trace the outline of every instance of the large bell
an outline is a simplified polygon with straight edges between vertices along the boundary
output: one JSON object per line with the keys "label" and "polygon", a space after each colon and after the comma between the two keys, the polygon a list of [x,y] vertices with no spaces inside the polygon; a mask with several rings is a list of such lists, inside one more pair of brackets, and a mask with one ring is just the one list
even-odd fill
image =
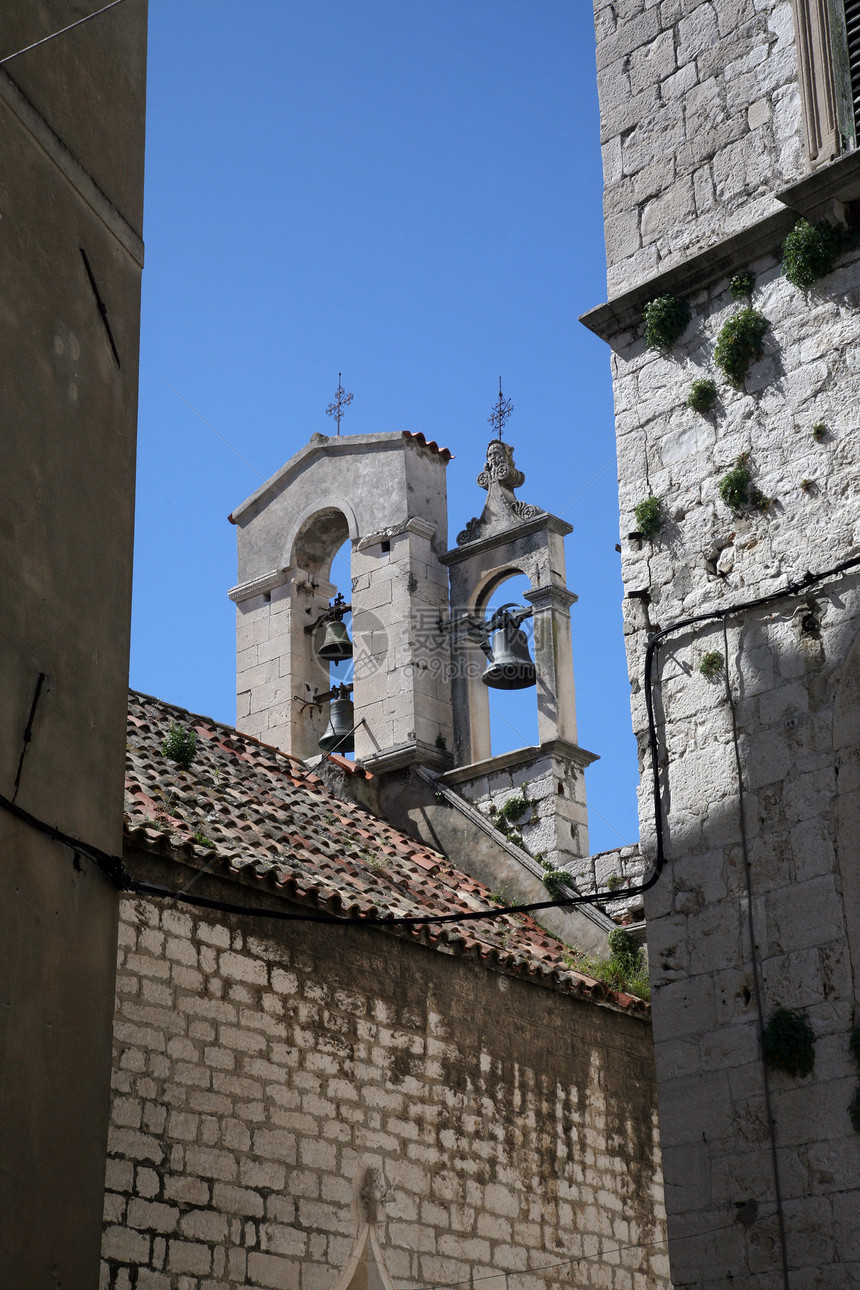
{"label": "large bell", "polygon": [[488,645],[490,661],[481,679],[488,687],[509,690],[527,688],[536,684],[536,668],[530,657],[526,634],[506,615],[501,626],[491,632]]}
{"label": "large bell", "polygon": [[329,710],[329,719],[327,727],[318,745],[325,754],[336,752],[343,754],[354,750],[354,710],[352,702],[347,696],[331,699]]}
{"label": "large bell", "polygon": [[340,620],[327,622],[323,642],[317,652],[320,659],[337,664],[348,659],[353,656],[353,646],[348,634],[346,625]]}

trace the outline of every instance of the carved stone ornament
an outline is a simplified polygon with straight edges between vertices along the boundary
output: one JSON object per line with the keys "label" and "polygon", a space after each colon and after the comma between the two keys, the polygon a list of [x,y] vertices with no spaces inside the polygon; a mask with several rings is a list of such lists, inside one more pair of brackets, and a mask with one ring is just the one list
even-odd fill
{"label": "carved stone ornament", "polygon": [[495,534],[542,515],[542,509],[515,498],[514,492],[524,481],[525,475],[516,468],[513,455],[513,446],[498,439],[493,439],[488,446],[484,468],[477,478],[477,484],[488,491],[487,503],[481,516],[471,518],[465,527],[457,536],[457,545],[461,546]]}
{"label": "carved stone ornament", "polygon": [[365,1221],[370,1224],[374,1224],[378,1221],[379,1211],[384,1205],[389,1193],[385,1186],[381,1170],[374,1166],[369,1166],[365,1174],[360,1193],[360,1198],[364,1213]]}
{"label": "carved stone ornament", "polygon": [[513,491],[525,482],[525,475],[515,467],[513,456],[513,446],[495,438],[488,445],[484,468],[477,478],[478,485],[488,491],[491,482],[495,482]]}

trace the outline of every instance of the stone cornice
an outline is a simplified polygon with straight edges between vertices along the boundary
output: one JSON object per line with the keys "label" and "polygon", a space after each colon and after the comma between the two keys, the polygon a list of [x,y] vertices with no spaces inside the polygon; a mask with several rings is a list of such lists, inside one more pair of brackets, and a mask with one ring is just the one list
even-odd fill
{"label": "stone cornice", "polygon": [[669,293],[682,296],[690,295],[748,266],[752,260],[777,251],[801,214],[811,221],[839,216],[833,205],[860,199],[860,149],[856,149],[823,166],[774,195],[782,207],[713,246],[697,252],[678,264],[654,275],[630,290],[582,314],[579,321],[610,344],[619,333],[641,326],[643,306],[656,296]]}
{"label": "stone cornice", "polygon": [[362,756],[356,763],[375,775],[379,776],[417,764],[431,767],[436,770],[447,771],[451,766],[452,756],[451,751],[441,750],[416,738],[382,751]]}
{"label": "stone cornice", "polygon": [[577,595],[564,586],[551,584],[546,586],[538,587],[523,593],[524,599],[531,603],[538,612],[548,608],[557,609],[563,612],[568,610],[578,599]]}
{"label": "stone cornice", "polygon": [[228,597],[237,604],[251,597],[262,594],[286,582],[292,570],[286,568],[271,571],[232,588],[228,592]]}
{"label": "stone cornice", "polygon": [[860,149],[856,149],[815,170],[808,176],[777,194],[778,199],[795,212],[814,222],[826,218],[835,219],[834,203],[845,203],[860,199]]}
{"label": "stone cornice", "polygon": [[436,526],[420,517],[414,517],[361,539],[357,544],[356,549],[362,551],[405,533],[410,533],[430,541],[436,535]]}
{"label": "stone cornice", "polygon": [[573,525],[549,513],[545,513],[535,518],[524,522],[504,531],[451,550],[439,557],[442,564],[447,566],[464,561],[478,554],[509,546],[513,542],[543,529],[558,533],[564,536],[573,531]]}
{"label": "stone cornice", "polygon": [[522,748],[464,766],[447,770],[442,777],[446,784],[456,784],[471,781],[502,770],[526,766],[543,759],[559,759],[572,763],[579,769],[584,769],[598,759],[597,755],[561,739],[556,739],[541,745]]}
{"label": "stone cornice", "polygon": [[610,344],[619,333],[641,327],[644,305],[657,296],[669,294],[685,297],[735,273],[755,259],[773,252],[784,240],[796,221],[796,213],[783,209],[779,209],[719,243],[696,253],[679,264],[660,272],[628,291],[582,314],[578,321]]}

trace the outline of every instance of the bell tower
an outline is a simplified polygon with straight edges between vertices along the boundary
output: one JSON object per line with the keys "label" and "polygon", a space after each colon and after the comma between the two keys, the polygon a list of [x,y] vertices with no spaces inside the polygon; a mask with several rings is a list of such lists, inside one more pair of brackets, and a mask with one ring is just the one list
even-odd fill
{"label": "bell tower", "polygon": [[[525,479],[501,433],[510,406],[500,395],[493,419],[498,435],[489,444],[477,482],[487,495],[481,515],[470,519],[448,551],[446,469],[451,453],[420,435],[392,433],[328,437],[318,434],[230,516],[238,530],[239,584],[229,592],[237,607],[237,727],[303,760],[350,751],[375,777],[383,815],[401,818],[437,845],[450,823],[436,819],[436,789],[447,790],[486,823],[511,803],[524,803],[517,831],[533,876],[589,855],[584,770],[595,758],[577,744],[570,612],[576,598],[566,586],[564,544],[570,524],[515,496]],[[537,744],[493,756],[490,734],[490,695],[522,687],[536,694]],[[515,574],[529,580],[523,603],[491,612],[493,595]],[[499,838],[490,822],[489,864],[496,864]],[[473,842],[460,840],[467,854],[474,854]]]}
{"label": "bell tower", "polygon": [[[514,495],[526,478],[515,466],[513,445],[503,441],[500,435],[490,441],[477,483],[488,495],[481,515],[470,519],[457,538],[457,546],[442,558],[450,578],[452,667],[451,687],[454,724],[455,768],[446,773],[443,780],[476,805],[490,809],[515,790],[526,791],[535,828],[532,839],[556,867],[589,854],[584,769],[597,758],[577,745],[570,611],[577,598],[566,586],[564,539],[573,526]],[[517,640],[517,626],[532,618],[539,745],[492,757],[490,739],[489,696],[492,688],[519,688],[505,682],[506,668],[515,678],[522,670],[523,642]],[[499,615],[487,622],[487,606],[494,591],[514,574],[525,574],[531,585],[524,607],[499,629]]]}
{"label": "bell tower", "polygon": [[[447,545],[446,467],[451,453],[417,435],[405,432],[330,437],[318,434],[229,517],[238,528],[239,584],[228,593],[237,606],[237,727],[304,760],[317,755],[330,718],[345,721],[343,683],[352,686],[355,758],[376,773],[417,763],[442,770],[452,763],[453,728],[446,633],[448,578],[441,560]],[[331,682],[326,657],[319,657],[326,624],[337,620],[336,591],[351,608],[353,644],[352,675]],[[327,751],[346,751],[347,741],[326,738]],[[349,557],[340,553],[347,542]]]}

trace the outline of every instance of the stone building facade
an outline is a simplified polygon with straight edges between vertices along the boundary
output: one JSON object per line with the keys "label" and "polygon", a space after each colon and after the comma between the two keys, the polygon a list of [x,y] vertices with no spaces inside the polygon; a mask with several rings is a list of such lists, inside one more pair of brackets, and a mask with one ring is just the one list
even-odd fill
{"label": "stone building facade", "polygon": [[[664,1290],[668,1285],[648,1006],[577,971],[569,950],[526,915],[468,921],[468,915],[495,909],[488,889],[442,856],[331,789],[303,764],[261,741],[144,696],[131,695],[125,861],[138,887],[122,897],[101,1290],[329,1290],[335,1288],[485,1285],[492,1290],[551,1290],[572,1283],[598,1290]],[[186,770],[164,757],[164,737],[175,726],[195,731],[199,748]],[[165,899],[165,889],[231,907],[220,911]],[[429,924],[399,928],[384,919],[429,916]],[[343,773],[365,780],[368,774],[343,763]]]}
{"label": "stone building facade", "polygon": [[4,6],[0,20],[0,431],[0,668],[0,1138],[0,1284],[13,1290],[42,1286],[91,1287],[97,1283],[110,1082],[118,897],[88,850],[64,846],[55,829],[115,857],[121,850],[132,560],[142,233],[147,0],[128,0],[72,30],[46,39],[98,7],[73,0],[18,0]]}
{"label": "stone building facade", "polygon": [[[582,319],[612,345],[627,638],[633,714],[642,759],[641,830],[643,854],[653,861],[657,846],[644,665],[648,643],[659,633],[651,676],[664,869],[646,904],[672,1279],[676,1287],[847,1287],[860,1281],[860,1138],[849,1113],[860,1075],[849,1044],[857,1019],[860,948],[858,766],[858,403],[860,272],[853,204],[860,195],[860,169],[842,81],[847,53],[841,6],[781,1],[595,0],[605,179],[609,300]],[[841,252],[832,268],[801,290],[782,271],[784,241],[802,218],[836,228]],[[782,1009],[814,1032],[814,1070],[803,1077],[763,1063],[763,1039]],[[715,360],[724,325],[745,308],[768,320],[750,366],[732,384]],[[688,304],[691,319],[676,342],[649,349],[643,333],[643,308],[667,294]],[[688,405],[693,380],[714,379],[717,401],[704,415]],[[651,497],[659,500],[660,531],[644,537],[635,506]],[[740,477],[747,501],[729,488]]]}

